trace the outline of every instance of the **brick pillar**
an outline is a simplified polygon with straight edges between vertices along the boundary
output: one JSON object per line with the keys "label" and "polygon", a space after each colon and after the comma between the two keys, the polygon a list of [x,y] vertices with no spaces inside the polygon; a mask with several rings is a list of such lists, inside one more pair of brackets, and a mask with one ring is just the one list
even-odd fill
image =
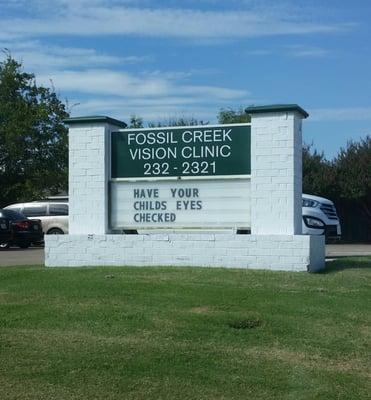
{"label": "brick pillar", "polygon": [[302,233],[302,119],[309,115],[297,105],[273,105],[275,106],[247,107],[246,112],[252,116],[251,125],[252,129],[251,150],[251,234],[283,234],[296,235]]}
{"label": "brick pillar", "polygon": [[110,133],[114,130],[126,127],[126,123],[107,117],[81,117],[77,118],[70,118],[65,121],[69,126],[69,234],[103,234],[108,233],[108,184],[110,176],[109,154],[110,144]]}

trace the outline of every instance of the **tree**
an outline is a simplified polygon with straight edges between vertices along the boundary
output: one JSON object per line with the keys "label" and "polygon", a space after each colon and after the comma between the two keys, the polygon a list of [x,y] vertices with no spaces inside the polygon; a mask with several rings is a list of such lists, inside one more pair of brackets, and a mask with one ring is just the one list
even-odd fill
{"label": "tree", "polygon": [[337,193],[338,188],[336,182],[336,174],[334,164],[326,159],[323,152],[319,152],[316,150],[312,150],[312,145],[304,144],[303,147],[302,169],[303,179],[303,192],[306,193],[326,197],[333,198]]}
{"label": "tree", "polygon": [[218,122],[221,124],[229,124],[246,123],[250,123],[251,121],[251,117],[245,112],[244,108],[241,107],[237,109],[228,108],[230,109],[221,109],[218,114]]}
{"label": "tree", "polygon": [[200,121],[192,117],[188,118],[189,117],[171,117],[162,121],[154,122],[149,122],[148,125],[151,128],[159,127],[174,126],[188,126],[203,125],[207,125],[208,123],[209,122]]}
{"label": "tree", "polygon": [[345,149],[342,147],[335,161],[340,197],[348,200],[352,200],[358,203],[362,207],[371,227],[371,136],[367,136],[358,142],[350,141]]}
{"label": "tree", "polygon": [[323,154],[312,150],[311,146],[304,144],[303,151],[303,192],[319,195],[334,201],[339,215],[342,227],[342,236],[345,241],[371,241],[371,137],[368,136],[358,142],[350,141],[346,148],[342,148],[336,158],[332,161],[326,160]]}
{"label": "tree", "polygon": [[35,199],[67,188],[68,164],[68,150],[67,129],[63,123],[63,119],[69,116],[65,106],[53,90],[37,85],[34,75],[23,71],[22,64],[13,59],[10,54],[7,54],[5,60],[0,63],[0,207],[11,203]]}
{"label": "tree", "polygon": [[137,129],[138,128],[143,128],[143,120],[142,118],[137,116],[138,115],[131,115],[130,120],[129,128]]}

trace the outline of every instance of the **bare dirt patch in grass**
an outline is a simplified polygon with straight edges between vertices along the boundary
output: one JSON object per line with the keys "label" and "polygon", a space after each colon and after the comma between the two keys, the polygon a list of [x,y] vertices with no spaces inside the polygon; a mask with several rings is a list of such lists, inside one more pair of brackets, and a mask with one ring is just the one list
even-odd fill
{"label": "bare dirt patch in grass", "polygon": [[210,314],[216,311],[214,309],[213,311],[210,307],[206,306],[197,306],[199,307],[194,307],[190,309],[191,314],[192,313],[199,314]]}

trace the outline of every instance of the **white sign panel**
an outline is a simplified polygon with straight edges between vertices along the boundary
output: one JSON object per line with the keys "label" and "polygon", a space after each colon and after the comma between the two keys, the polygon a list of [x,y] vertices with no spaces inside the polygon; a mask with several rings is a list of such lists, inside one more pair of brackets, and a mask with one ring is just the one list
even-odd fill
{"label": "white sign panel", "polygon": [[250,179],[246,179],[196,180],[170,180],[148,181],[111,181],[111,229],[168,228],[250,228]]}

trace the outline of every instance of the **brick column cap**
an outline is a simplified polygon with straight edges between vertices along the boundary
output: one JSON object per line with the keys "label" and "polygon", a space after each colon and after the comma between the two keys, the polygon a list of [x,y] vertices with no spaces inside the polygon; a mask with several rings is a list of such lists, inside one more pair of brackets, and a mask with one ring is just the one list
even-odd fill
{"label": "brick column cap", "polygon": [[303,118],[307,118],[309,115],[305,110],[298,105],[296,104],[272,104],[274,105],[253,106],[247,107],[244,111],[248,114],[268,113],[285,112],[298,112]]}
{"label": "brick column cap", "polygon": [[127,126],[128,125],[124,122],[107,116],[86,116],[82,117],[73,117],[67,118],[63,120],[64,123],[70,126],[80,124],[78,125],[91,124],[100,123],[104,123],[116,126],[120,128],[126,128]]}

